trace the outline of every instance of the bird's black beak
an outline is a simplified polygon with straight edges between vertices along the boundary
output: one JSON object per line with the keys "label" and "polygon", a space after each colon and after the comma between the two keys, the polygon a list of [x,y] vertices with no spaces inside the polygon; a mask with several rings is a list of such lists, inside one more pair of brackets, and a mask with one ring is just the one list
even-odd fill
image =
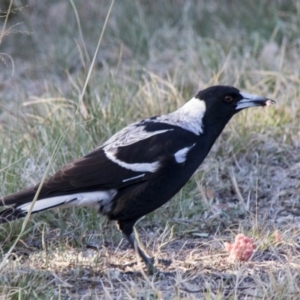
{"label": "bird's black beak", "polygon": [[240,94],[243,98],[239,101],[237,103],[236,110],[239,110],[251,107],[260,106],[270,106],[276,103],[275,101],[267,98],[255,95],[242,92],[240,92]]}

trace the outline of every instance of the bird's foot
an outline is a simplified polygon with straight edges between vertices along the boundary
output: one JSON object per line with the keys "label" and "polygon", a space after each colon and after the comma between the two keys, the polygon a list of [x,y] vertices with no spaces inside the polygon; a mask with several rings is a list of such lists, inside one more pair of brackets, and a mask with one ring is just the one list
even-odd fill
{"label": "bird's foot", "polygon": [[155,260],[156,259],[147,257],[143,258],[144,261],[146,265],[147,269],[147,274],[149,275],[153,275],[158,273],[159,272],[158,269],[154,266]]}
{"label": "bird's foot", "polygon": [[172,264],[172,260],[160,259],[157,260],[158,262],[159,263],[167,267],[168,267]]}

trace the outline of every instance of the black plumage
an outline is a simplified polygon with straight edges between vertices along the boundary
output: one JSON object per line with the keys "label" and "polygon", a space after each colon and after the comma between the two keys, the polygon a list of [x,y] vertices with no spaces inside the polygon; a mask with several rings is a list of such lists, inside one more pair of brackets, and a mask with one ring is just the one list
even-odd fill
{"label": "black plumage", "polygon": [[[222,130],[234,114],[245,108],[256,106],[272,105],[273,101],[263,97],[243,93],[235,88],[226,86],[214,86],[201,91],[181,108],[172,113],[143,120],[128,126],[117,133],[101,146],[89,154],[70,163],[44,182],[32,210],[33,213],[56,207],[65,207],[90,205],[94,206],[111,220],[117,221],[120,229],[131,244],[138,252],[148,267],[149,271],[153,271],[153,260],[147,257],[139,247],[132,236],[133,226],[138,219],[160,207],[174,196],[185,184],[205,158]],[[6,196],[1,199],[0,205],[9,207],[0,212],[0,224],[25,216],[38,189],[37,186]]]}

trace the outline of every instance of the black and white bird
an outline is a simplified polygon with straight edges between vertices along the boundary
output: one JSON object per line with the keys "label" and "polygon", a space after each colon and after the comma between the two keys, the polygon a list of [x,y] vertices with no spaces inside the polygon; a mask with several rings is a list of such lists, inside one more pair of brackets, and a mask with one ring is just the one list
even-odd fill
{"label": "black and white bird", "polygon": [[[231,86],[214,86],[203,90],[180,108],[174,112],[164,115],[152,117],[129,125],[114,135],[102,145],[87,155],[68,164],[44,182],[32,209],[32,213],[59,207],[88,206],[94,206],[100,213],[117,222],[120,229],[133,248],[137,250],[150,272],[153,271],[153,260],[145,255],[132,235],[134,225],[138,219],[160,207],[172,198],[186,183],[206,157],[217,138],[233,115],[246,108],[258,106],[271,106],[275,101],[266,98],[242,92]],[[38,185],[10,195],[0,198],[0,205],[6,207],[0,214],[0,224],[26,216],[38,189]]]}

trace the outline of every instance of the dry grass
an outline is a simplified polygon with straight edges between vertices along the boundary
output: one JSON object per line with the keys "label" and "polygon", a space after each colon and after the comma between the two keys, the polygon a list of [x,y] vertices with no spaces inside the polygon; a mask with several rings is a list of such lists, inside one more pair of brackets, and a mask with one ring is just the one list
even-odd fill
{"label": "dry grass", "polygon": [[[57,210],[33,216],[9,258],[9,262],[0,272],[0,299],[300,299],[300,243],[299,239],[300,193],[300,95],[299,53],[300,7],[298,1],[271,1],[267,6],[260,1],[227,1],[218,5],[208,1],[116,1],[102,43],[95,67],[82,103],[79,99],[110,3],[106,1],[75,2],[80,23],[70,2],[60,1],[14,1],[13,10],[4,29],[5,10],[0,5],[0,23],[4,27],[0,46],[0,141],[0,196],[36,183],[42,178],[59,139],[64,136],[48,173],[52,173],[66,163],[90,151],[119,129],[135,120],[173,110],[194,95],[197,90],[213,84],[230,84],[252,93],[267,95],[276,100],[278,105],[269,109],[252,109],[237,115],[229,124],[196,174],[174,199],[152,214],[147,216],[136,225],[140,238],[150,254],[160,259],[172,259],[171,266],[157,264],[161,272],[158,276],[147,276],[141,264],[115,227],[93,211],[82,209]],[[253,237],[258,249],[247,263],[230,263],[223,242],[232,241],[238,232]],[[1,258],[10,249],[21,230],[22,220],[0,227],[0,248]],[[274,236],[276,229],[281,234],[281,242],[276,242]]]}

